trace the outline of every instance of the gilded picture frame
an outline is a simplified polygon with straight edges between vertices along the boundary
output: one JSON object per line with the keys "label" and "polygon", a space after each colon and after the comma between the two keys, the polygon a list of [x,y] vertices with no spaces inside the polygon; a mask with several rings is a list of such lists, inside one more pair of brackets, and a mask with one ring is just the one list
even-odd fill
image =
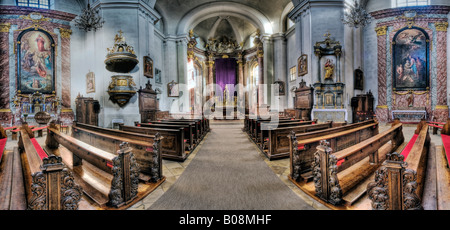
{"label": "gilded picture frame", "polygon": [[55,90],[56,61],[55,57],[55,42],[52,36],[45,30],[31,28],[25,30],[19,34],[16,44],[17,56],[17,90],[24,94],[31,94],[37,92],[45,94],[52,94]]}
{"label": "gilded picture frame", "polygon": [[308,72],[308,55],[306,54],[302,54],[298,59],[298,76],[303,76],[307,74]]}
{"label": "gilded picture frame", "polygon": [[144,61],[144,76],[148,78],[153,78],[154,74],[153,76],[153,61],[149,56],[145,56],[143,57]]}
{"label": "gilded picture frame", "polygon": [[277,80],[279,81],[276,81],[273,83],[278,85],[277,89],[278,87],[279,96],[281,96],[285,95],[286,92],[285,87],[285,82],[283,81]]}
{"label": "gilded picture frame", "polygon": [[423,91],[428,90],[430,82],[429,77],[430,68],[429,63],[430,47],[429,41],[429,36],[427,32],[421,28],[415,27],[406,27],[401,29],[394,35],[392,43],[392,55],[393,87],[394,91],[407,91],[412,90]]}
{"label": "gilded picture frame", "polygon": [[86,74],[86,93],[95,93],[95,74],[92,72],[90,72]]}
{"label": "gilded picture frame", "polygon": [[173,81],[167,84],[168,96],[169,97],[179,97],[179,84],[177,82]]}

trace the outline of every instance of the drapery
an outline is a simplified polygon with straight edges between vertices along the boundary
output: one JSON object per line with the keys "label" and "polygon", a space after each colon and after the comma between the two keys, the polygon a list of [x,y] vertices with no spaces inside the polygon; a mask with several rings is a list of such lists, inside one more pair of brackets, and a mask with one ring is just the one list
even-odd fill
{"label": "drapery", "polygon": [[224,58],[220,59],[216,59],[215,61],[216,73],[216,96],[218,96],[222,101],[223,99],[223,92],[225,88],[226,85],[228,85],[227,87],[229,94],[229,100],[233,100],[235,84],[236,84],[236,60],[233,58]]}

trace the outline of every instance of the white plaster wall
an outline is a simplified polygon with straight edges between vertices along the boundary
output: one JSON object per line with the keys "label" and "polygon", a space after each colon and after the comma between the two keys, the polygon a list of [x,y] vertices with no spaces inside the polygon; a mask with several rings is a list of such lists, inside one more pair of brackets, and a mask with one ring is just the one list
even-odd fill
{"label": "white plaster wall", "polygon": [[[296,47],[296,37],[295,28],[294,28],[286,34],[286,39],[287,39],[286,43],[287,49],[286,47],[287,62],[286,66],[287,72],[289,75],[290,68],[294,67],[297,69],[297,65],[298,53]],[[292,88],[297,86],[296,84],[296,80],[292,81],[291,82],[289,78],[286,82],[286,88],[287,104],[286,108],[293,108],[294,106],[294,102],[293,97],[294,99],[295,95],[291,90]],[[297,75],[297,70],[295,73],[296,77]]]}

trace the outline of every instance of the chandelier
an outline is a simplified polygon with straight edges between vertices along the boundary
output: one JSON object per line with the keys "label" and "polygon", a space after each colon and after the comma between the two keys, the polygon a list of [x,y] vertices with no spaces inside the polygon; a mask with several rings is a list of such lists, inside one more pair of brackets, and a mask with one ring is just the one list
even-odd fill
{"label": "chandelier", "polygon": [[93,10],[95,9],[91,8],[89,2],[88,3],[87,8],[83,9],[83,13],[77,17],[74,21],[75,22],[75,26],[87,32],[92,30],[93,29],[95,31],[103,26],[104,22],[98,13],[98,10]]}
{"label": "chandelier", "polygon": [[373,18],[372,18],[370,14],[365,11],[358,3],[356,0],[354,2],[354,6],[350,6],[350,9],[346,9],[342,18],[341,19],[343,23],[351,27],[357,28],[361,26],[361,27],[365,27],[366,25],[370,24]]}

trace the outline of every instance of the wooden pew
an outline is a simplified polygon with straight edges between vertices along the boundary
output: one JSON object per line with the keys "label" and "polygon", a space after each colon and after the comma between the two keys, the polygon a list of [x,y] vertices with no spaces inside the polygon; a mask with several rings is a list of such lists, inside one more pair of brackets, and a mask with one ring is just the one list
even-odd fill
{"label": "wooden pew", "polygon": [[186,123],[195,122],[196,124],[198,134],[200,139],[204,139],[202,138],[210,131],[209,122],[210,121],[205,118],[201,119],[172,119],[158,120],[159,122],[178,123]]}
{"label": "wooden pew", "polygon": [[7,151],[2,155],[0,163],[0,210],[26,210],[27,206],[22,168],[21,159],[18,147],[14,147],[13,151]]}
{"label": "wooden pew", "polygon": [[261,122],[260,125],[260,129],[258,137],[255,141],[257,145],[262,146],[265,139],[269,137],[269,130],[272,130],[277,128],[292,127],[307,125],[317,124],[317,120],[313,120],[315,121],[283,121],[279,123]]}
{"label": "wooden pew", "polygon": [[[265,126],[262,124],[266,123],[270,123],[272,121],[268,119],[269,120],[255,120],[255,122],[253,124],[252,129],[250,133],[250,136],[253,141],[258,142],[260,136],[261,130],[261,126]],[[303,122],[303,120],[299,119],[279,119],[276,123],[279,125],[281,125],[286,123]],[[309,121],[305,124],[309,123],[310,124],[314,121]]]}
{"label": "wooden pew", "polygon": [[[357,141],[357,144],[350,146],[334,153],[332,148],[334,140],[327,137],[323,137],[314,156],[314,161],[312,165],[313,171],[315,191],[315,195],[326,202],[336,206],[344,204],[350,205],[362,196],[366,192],[359,189],[355,189],[357,185],[363,182],[372,174],[373,174],[385,157],[381,149],[387,147],[384,145],[388,144],[388,153],[392,153],[398,145],[398,143],[403,143],[402,123],[395,123],[390,129],[364,140]],[[392,145],[387,142],[391,141]]]}
{"label": "wooden pew", "polygon": [[130,203],[137,197],[139,181],[139,166],[130,146],[125,142],[120,144],[120,149],[114,154],[95,147],[68,135],[59,131],[55,124],[51,123],[49,127],[46,142],[46,146],[52,150],[57,150],[61,144],[72,153],[72,168],[77,180],[83,188],[83,192],[100,206],[104,206],[121,207]]}
{"label": "wooden pew", "polygon": [[423,208],[421,200],[424,189],[426,166],[427,166],[428,152],[430,144],[430,138],[427,121],[420,121],[413,137],[405,148],[400,154],[396,152],[387,155],[387,158],[382,167],[376,171],[375,180],[367,185],[368,198],[372,201],[371,205],[373,210],[422,210]]}
{"label": "wooden pew", "polygon": [[82,192],[81,187],[75,182],[73,174],[62,162],[62,158],[54,155],[47,155],[46,153],[37,142],[33,133],[26,123],[21,126],[18,145],[21,159],[24,181],[25,192],[27,203],[27,209],[34,210],[74,210],[78,209],[78,202],[80,201]]}
{"label": "wooden pew", "polygon": [[436,146],[436,165],[437,185],[436,187],[437,191],[436,195],[437,199],[437,210],[450,210],[450,129],[448,120],[441,132],[441,137],[443,144],[442,146]]}
{"label": "wooden pew", "polygon": [[285,127],[276,128],[267,130],[267,137],[264,135],[262,135],[263,140],[261,140],[262,144],[259,145],[264,154],[269,158],[269,160],[282,158],[285,157],[289,157],[289,152],[290,146],[289,139],[289,135],[291,132],[300,133],[304,133],[327,129],[332,128],[333,124],[331,121],[326,123],[318,124],[310,124],[297,126]]}
{"label": "wooden pew", "polygon": [[202,133],[202,128],[200,122],[192,121],[180,121],[182,122],[176,121],[153,121],[146,124],[155,124],[168,125],[172,125],[182,127],[186,127],[186,125],[190,127],[189,128],[192,132],[193,137],[193,141],[194,145],[198,145],[198,144],[203,138],[204,133]]}
{"label": "wooden pew", "polygon": [[120,125],[119,130],[149,135],[155,135],[159,132],[165,138],[161,140],[161,155],[163,159],[182,161],[186,160],[190,152],[191,151],[185,151],[185,147],[184,128],[174,129],[164,129],[143,127],[131,126]]}
{"label": "wooden pew", "polygon": [[186,141],[185,148],[186,150],[190,152],[194,150],[197,145],[196,144],[196,139],[194,134],[194,130],[193,126],[186,125],[182,124],[173,124],[175,125],[167,124],[163,124],[145,123],[141,123],[135,122],[135,126],[140,127],[152,128],[161,129],[173,129],[177,130],[181,128],[183,128],[184,132],[184,137]]}
{"label": "wooden pew", "polygon": [[304,180],[312,179],[311,169],[311,165],[314,159],[314,154],[316,151],[316,147],[320,145],[320,141],[324,139],[328,140],[332,140],[332,148],[339,151],[378,134],[378,122],[374,120],[369,120],[367,121],[330,128],[329,129],[303,133],[298,133],[292,132],[289,136],[290,175],[290,178],[298,182]]}
{"label": "wooden pew", "polygon": [[120,145],[125,142],[129,144],[132,149],[133,147],[133,153],[140,167],[140,171],[151,178],[148,179],[153,182],[159,181],[162,177],[162,162],[160,149],[160,142],[162,138],[160,134],[154,135],[148,135],[112,129],[103,128],[96,126],[74,122],[72,128],[72,136],[75,138],[106,151],[113,153],[120,151]]}
{"label": "wooden pew", "polygon": [[0,210],[26,210],[26,201],[24,193],[23,175],[22,170],[21,164],[21,160],[18,148],[15,146],[13,151],[5,151],[6,144],[7,140],[7,135],[4,128],[0,124]]}

